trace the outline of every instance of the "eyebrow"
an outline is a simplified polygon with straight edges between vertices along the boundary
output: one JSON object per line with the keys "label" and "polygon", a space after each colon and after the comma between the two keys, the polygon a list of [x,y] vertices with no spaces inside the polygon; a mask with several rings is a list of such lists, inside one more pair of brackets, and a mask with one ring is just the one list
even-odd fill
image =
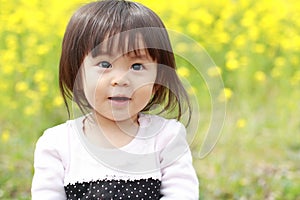
{"label": "eyebrow", "polygon": [[127,56],[131,58],[147,59],[151,58],[148,52],[146,51],[148,50],[142,49],[143,50],[139,49],[138,50],[127,52],[129,53],[126,53]]}

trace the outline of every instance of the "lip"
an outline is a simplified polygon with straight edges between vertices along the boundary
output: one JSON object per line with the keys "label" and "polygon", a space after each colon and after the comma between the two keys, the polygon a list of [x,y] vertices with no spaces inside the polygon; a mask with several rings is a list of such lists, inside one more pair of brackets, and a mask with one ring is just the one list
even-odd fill
{"label": "lip", "polygon": [[112,97],[108,97],[108,99],[110,102],[112,106],[118,106],[118,107],[127,105],[131,100],[131,98],[130,97],[122,96],[110,96]]}

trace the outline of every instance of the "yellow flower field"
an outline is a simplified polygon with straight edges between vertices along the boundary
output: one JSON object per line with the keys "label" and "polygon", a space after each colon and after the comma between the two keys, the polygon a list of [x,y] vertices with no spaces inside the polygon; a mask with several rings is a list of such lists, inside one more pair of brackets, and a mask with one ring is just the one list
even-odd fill
{"label": "yellow flower field", "polygon": [[[171,1],[147,0],[138,1],[154,10],[163,20],[169,30],[179,33],[195,42],[198,49],[204,50],[212,61],[211,66],[200,70],[188,58],[198,57],[194,48],[182,42],[175,42],[173,46],[178,64],[178,74],[187,83],[188,91],[199,107],[196,114],[200,116],[197,132],[190,143],[194,153],[194,164],[201,184],[200,189],[201,199],[233,199],[300,200],[300,45],[300,2],[295,0],[264,0],[260,1],[248,0],[192,0],[188,1],[176,0]],[[58,89],[58,66],[61,42],[67,22],[76,8],[89,1],[79,0],[66,1],[56,0],[47,1],[41,0],[0,0],[0,155],[0,199],[30,199],[30,187],[33,170],[32,164],[35,142],[45,129],[67,120],[67,114]],[[207,130],[217,122],[211,121],[214,111],[213,102],[226,106],[225,120],[220,122],[223,128],[218,134],[218,142],[211,153],[204,157],[199,156]],[[211,91],[210,84],[206,80],[222,80],[222,87],[217,91]]]}

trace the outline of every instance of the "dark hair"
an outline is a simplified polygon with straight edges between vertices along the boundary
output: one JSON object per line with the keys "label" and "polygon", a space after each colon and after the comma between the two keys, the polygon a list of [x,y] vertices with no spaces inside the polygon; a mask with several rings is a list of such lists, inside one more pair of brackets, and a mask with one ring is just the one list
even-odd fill
{"label": "dark hair", "polygon": [[[175,114],[175,116],[179,121],[185,109],[186,112],[186,106],[190,120],[191,110],[188,96],[184,88],[175,71],[175,60],[168,34],[163,23],[157,15],[150,9],[138,3],[121,0],[105,0],[90,3],[85,5],[76,11],[72,17],[68,25],[63,39],[59,70],[59,86],[70,117],[70,112],[67,99],[75,101],[83,112],[91,108],[84,94],[80,72],[80,68],[85,57],[91,52],[93,56],[100,53],[97,46],[107,38],[124,32],[129,31],[127,43],[125,45],[124,39],[112,40],[110,43],[118,42],[118,47],[124,52],[128,52],[132,50],[137,54],[139,48],[135,38],[138,34],[142,35],[147,50],[152,59],[158,63],[158,69],[155,87],[156,91],[153,97],[142,111],[148,111],[152,106],[157,104],[162,105],[163,109],[159,113]],[[108,47],[113,47],[111,43]]]}

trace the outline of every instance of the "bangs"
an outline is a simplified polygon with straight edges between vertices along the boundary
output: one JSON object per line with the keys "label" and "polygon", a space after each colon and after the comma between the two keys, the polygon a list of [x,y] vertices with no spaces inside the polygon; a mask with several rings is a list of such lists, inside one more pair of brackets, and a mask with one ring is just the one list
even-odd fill
{"label": "bangs", "polygon": [[155,43],[149,41],[144,38],[146,38],[145,33],[149,33],[149,28],[138,28],[140,29],[135,29],[123,32],[121,32],[111,36],[108,36],[103,40],[99,44],[97,40],[93,43],[96,44],[90,51],[92,57],[96,57],[100,55],[114,55],[121,56],[133,53],[135,56],[143,56],[145,53],[153,59],[151,60],[159,60],[160,50]]}
{"label": "bangs", "polygon": [[85,28],[88,31],[82,35],[83,42],[86,46],[85,55],[90,53],[94,57],[101,54],[115,52],[125,54],[132,52],[138,55],[140,49],[145,49],[149,54],[153,60],[161,60],[159,57],[161,53],[160,50],[172,52],[171,46],[169,40],[168,35],[162,22],[158,16],[151,10],[137,3],[122,1],[111,1],[104,3],[106,1],[97,3],[104,4],[97,9],[93,9],[93,4],[90,4],[88,10],[85,11],[91,18],[86,19]]}

